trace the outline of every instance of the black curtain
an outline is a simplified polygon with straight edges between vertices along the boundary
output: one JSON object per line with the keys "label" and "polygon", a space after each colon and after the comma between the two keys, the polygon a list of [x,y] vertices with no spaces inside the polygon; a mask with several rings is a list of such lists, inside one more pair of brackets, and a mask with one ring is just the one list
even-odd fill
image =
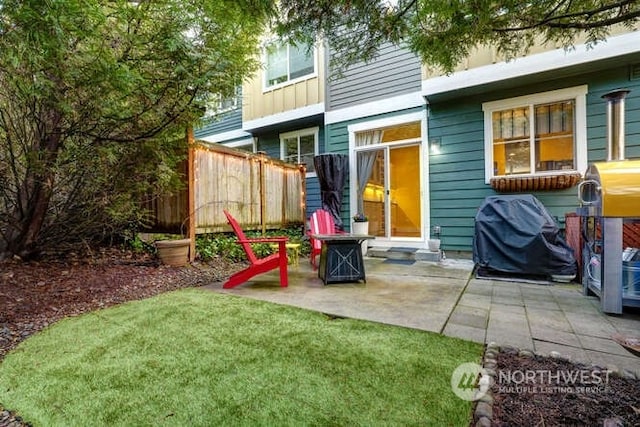
{"label": "black curtain", "polygon": [[314,164],[320,186],[321,194],[322,208],[332,214],[337,229],[344,230],[344,226],[340,214],[344,187],[348,171],[348,155],[342,154],[326,153],[314,157]]}

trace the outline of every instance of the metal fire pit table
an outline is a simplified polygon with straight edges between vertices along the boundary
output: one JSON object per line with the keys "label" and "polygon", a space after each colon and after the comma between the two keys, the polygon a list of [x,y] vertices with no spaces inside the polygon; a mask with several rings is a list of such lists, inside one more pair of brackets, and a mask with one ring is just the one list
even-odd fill
{"label": "metal fire pit table", "polygon": [[365,240],[374,239],[373,235],[353,234],[314,234],[312,237],[323,242],[320,257],[318,275],[325,285],[329,283],[350,282],[354,282],[362,280],[366,282],[365,266],[363,260],[361,243]]}

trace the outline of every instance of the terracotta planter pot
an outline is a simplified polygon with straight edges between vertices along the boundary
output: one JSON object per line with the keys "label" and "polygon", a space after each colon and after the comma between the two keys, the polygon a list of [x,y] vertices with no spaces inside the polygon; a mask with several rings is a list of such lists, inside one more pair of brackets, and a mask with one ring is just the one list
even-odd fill
{"label": "terracotta planter pot", "polygon": [[188,259],[190,244],[190,239],[181,239],[177,240],[168,240],[158,241],[155,243],[158,253],[158,255],[162,263],[171,266],[177,267],[186,265],[188,263]]}

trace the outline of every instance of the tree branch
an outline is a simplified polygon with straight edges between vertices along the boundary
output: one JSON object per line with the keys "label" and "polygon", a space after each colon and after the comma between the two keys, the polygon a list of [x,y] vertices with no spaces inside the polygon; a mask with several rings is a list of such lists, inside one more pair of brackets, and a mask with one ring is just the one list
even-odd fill
{"label": "tree branch", "polygon": [[[553,16],[549,14],[543,19],[528,25],[514,27],[498,28],[492,28],[496,32],[513,32],[529,30],[544,27],[559,29],[568,29],[585,30],[599,28],[634,20],[640,18],[640,10],[618,14],[611,18],[594,21],[588,21],[594,16],[617,9],[621,12],[625,6],[629,6],[637,3],[637,0],[624,0],[613,4],[606,5],[596,9],[576,12]],[[558,22],[568,20],[570,22]],[[578,23],[578,19],[583,20]]]}

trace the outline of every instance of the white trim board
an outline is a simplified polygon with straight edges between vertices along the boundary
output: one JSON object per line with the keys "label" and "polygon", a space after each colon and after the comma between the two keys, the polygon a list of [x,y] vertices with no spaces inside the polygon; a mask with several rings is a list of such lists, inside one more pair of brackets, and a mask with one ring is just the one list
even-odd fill
{"label": "white trim board", "polygon": [[420,92],[414,92],[412,93],[374,101],[366,103],[326,112],[325,117],[325,124],[330,124],[368,117],[381,114],[404,110],[416,107],[424,106],[426,103]]}
{"label": "white trim board", "polygon": [[323,102],[296,109],[282,112],[256,119],[243,122],[243,130],[248,131],[260,128],[287,122],[324,113],[325,109],[325,104]]}
{"label": "white trim board", "polygon": [[578,45],[572,50],[559,49],[515,59],[511,61],[492,64],[454,73],[450,75],[431,78],[422,81],[422,95],[426,97],[459,89],[491,83],[538,73],[601,60],[639,51],[640,32],[632,32],[623,35],[611,37],[590,47],[585,44]]}
{"label": "white trim board", "polygon": [[[352,124],[347,127],[349,133],[350,151],[355,147],[355,133],[358,132],[395,126],[413,122],[426,120],[426,114],[424,111],[420,111],[391,117],[380,118],[378,119]],[[424,143],[424,138],[422,137],[423,141]]]}
{"label": "white trim board", "polygon": [[252,138],[252,135],[240,129],[236,129],[238,130],[229,131],[221,133],[213,134],[197,138],[198,140],[202,140],[208,142],[217,143],[221,143],[241,138],[245,139],[248,138]]}

